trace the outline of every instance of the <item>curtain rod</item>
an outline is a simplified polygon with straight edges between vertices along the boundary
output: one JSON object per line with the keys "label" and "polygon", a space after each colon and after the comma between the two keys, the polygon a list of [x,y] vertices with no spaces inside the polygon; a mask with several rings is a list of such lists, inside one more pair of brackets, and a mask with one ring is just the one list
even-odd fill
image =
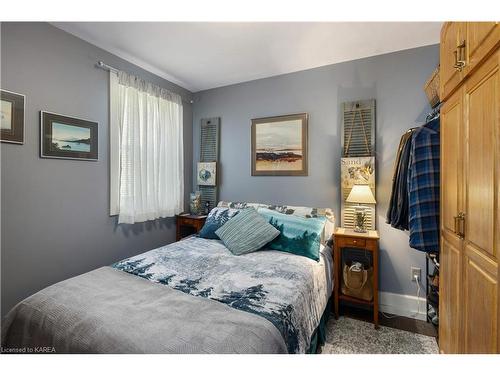
{"label": "curtain rod", "polygon": [[[111,66],[106,64],[102,61],[98,61],[96,64],[96,67],[101,69],[117,73],[119,72],[119,69],[117,69]],[[193,100],[188,100],[181,96],[182,100],[183,101],[190,104],[193,104]]]}

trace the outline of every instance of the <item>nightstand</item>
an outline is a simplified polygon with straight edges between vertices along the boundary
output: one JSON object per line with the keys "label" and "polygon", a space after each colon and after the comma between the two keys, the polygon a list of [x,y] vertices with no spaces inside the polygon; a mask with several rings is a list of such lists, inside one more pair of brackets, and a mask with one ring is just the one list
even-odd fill
{"label": "nightstand", "polygon": [[176,242],[183,238],[196,233],[200,231],[204,224],[207,217],[207,215],[178,214],[180,215],[176,215]]}
{"label": "nightstand", "polygon": [[[338,319],[339,315],[339,305],[341,301],[348,301],[352,303],[372,306],[373,310],[373,321],[376,329],[378,326],[378,249],[379,235],[377,231],[368,231],[364,233],[355,232],[353,229],[337,228],[334,233],[334,292],[335,318]],[[360,249],[371,253],[373,270],[373,299],[369,301],[342,294],[341,287],[341,276],[343,273],[342,266],[343,250],[348,248],[351,249]]]}

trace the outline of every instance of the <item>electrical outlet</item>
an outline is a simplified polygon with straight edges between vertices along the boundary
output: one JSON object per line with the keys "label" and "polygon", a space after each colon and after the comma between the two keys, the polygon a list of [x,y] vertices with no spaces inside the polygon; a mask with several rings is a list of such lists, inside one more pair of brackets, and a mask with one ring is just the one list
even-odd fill
{"label": "electrical outlet", "polygon": [[415,282],[415,276],[417,276],[419,281],[421,280],[421,268],[415,267],[411,267],[411,281]]}

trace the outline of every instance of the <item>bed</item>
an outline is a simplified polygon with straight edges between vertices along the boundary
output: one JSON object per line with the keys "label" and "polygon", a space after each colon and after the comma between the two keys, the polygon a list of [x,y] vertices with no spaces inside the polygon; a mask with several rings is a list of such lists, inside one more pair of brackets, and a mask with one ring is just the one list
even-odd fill
{"label": "bed", "polygon": [[2,347],[10,349],[47,347],[58,353],[305,353],[313,351],[322,324],[328,313],[327,305],[332,291],[332,252],[330,247],[321,245],[319,262],[305,257],[274,250],[263,250],[240,256],[233,255],[220,240],[210,240],[194,236],[138,255],[61,282],[44,289],[21,302],[8,313],[2,324]]}

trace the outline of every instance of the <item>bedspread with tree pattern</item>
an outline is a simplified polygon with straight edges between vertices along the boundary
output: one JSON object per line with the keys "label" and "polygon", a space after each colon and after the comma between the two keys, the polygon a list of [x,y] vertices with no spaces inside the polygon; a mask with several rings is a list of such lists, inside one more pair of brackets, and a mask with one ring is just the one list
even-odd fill
{"label": "bedspread with tree pattern", "polygon": [[305,353],[310,344],[311,337],[318,326],[332,290],[332,260],[331,249],[322,246],[319,262],[300,256],[273,250],[263,250],[240,256],[235,256],[218,240],[207,240],[195,236],[115,263],[112,267],[167,286],[191,295],[211,299],[225,304],[233,308],[258,315],[270,321],[280,332],[287,346],[289,353]]}

